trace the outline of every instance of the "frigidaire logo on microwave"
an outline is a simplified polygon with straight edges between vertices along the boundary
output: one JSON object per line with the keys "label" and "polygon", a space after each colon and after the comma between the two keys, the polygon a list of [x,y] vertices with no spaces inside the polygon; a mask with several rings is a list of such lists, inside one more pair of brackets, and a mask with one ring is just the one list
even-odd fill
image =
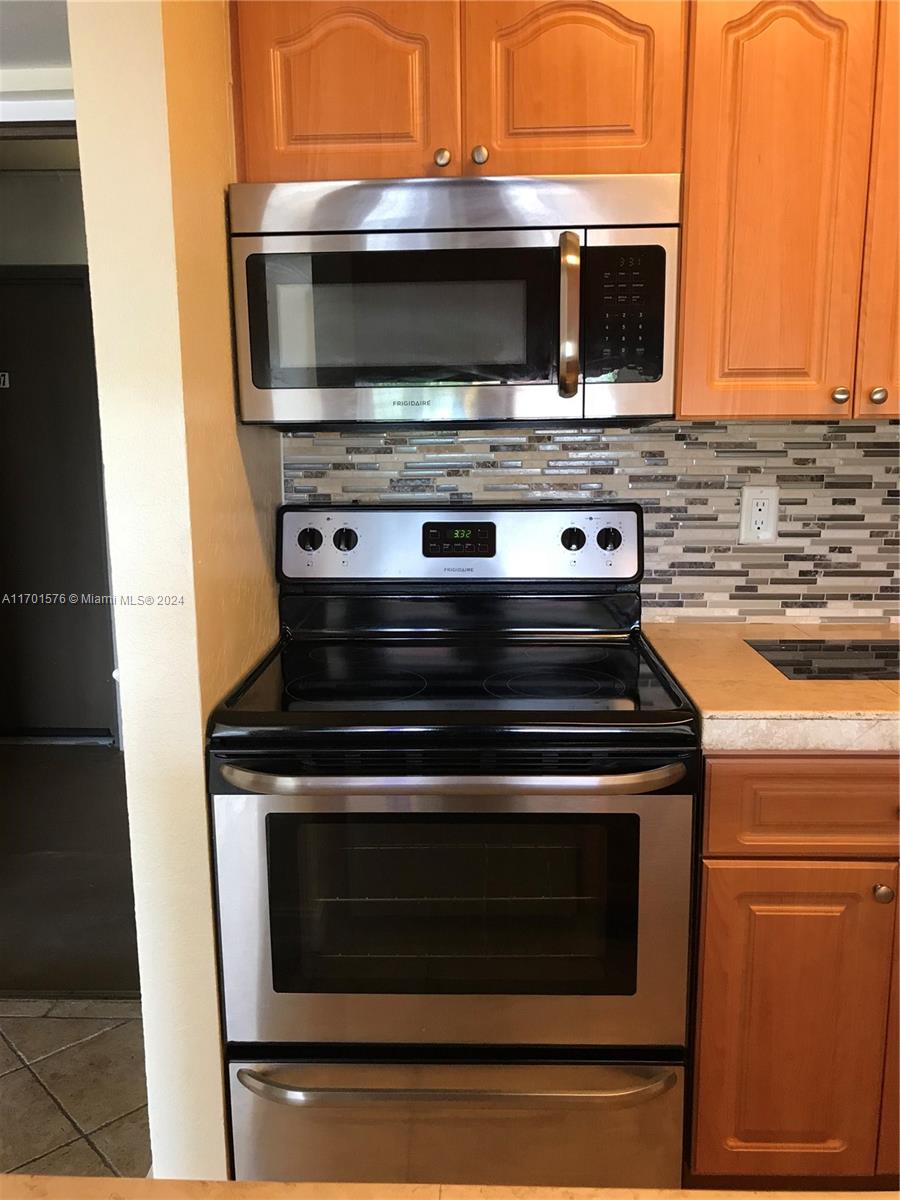
{"label": "frigidaire logo on microwave", "polygon": [[407,407],[411,407],[426,406],[430,404],[430,400],[425,399],[423,400],[395,400],[392,402],[394,406]]}

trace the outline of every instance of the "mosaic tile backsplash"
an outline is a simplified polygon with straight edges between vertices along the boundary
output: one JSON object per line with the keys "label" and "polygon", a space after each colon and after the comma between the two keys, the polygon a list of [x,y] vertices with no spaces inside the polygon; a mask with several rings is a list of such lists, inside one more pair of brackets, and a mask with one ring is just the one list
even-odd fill
{"label": "mosaic tile backsplash", "polygon": [[[896,515],[900,494],[900,422],[846,423],[672,423],[570,429],[292,434],[283,438],[285,497],[290,502],[326,504],[590,501],[629,500],[643,505],[645,521],[644,607],[655,619],[692,617],[758,620],[786,617],[796,621],[896,619],[900,614],[900,540]],[[780,495],[778,544],[745,547],[737,544],[742,485],[778,485]]]}

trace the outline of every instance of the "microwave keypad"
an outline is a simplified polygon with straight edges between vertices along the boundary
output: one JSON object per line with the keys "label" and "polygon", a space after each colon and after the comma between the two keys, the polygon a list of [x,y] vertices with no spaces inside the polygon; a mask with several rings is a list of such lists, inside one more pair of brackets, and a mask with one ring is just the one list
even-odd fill
{"label": "microwave keypad", "polygon": [[651,382],[661,378],[665,303],[665,252],[661,246],[633,246],[588,247],[585,252],[586,315],[585,320],[585,379],[592,382]]}

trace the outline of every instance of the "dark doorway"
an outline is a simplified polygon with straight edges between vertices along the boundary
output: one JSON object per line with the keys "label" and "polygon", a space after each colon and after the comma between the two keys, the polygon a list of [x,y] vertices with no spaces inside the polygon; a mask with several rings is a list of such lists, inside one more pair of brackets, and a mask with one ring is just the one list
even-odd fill
{"label": "dark doorway", "polygon": [[0,479],[0,831],[0,996],[135,995],[138,981],[124,774],[118,731],[98,408],[87,268],[79,265],[0,266],[0,443],[5,450]]}
{"label": "dark doorway", "polygon": [[4,665],[4,682],[0,694],[0,731],[4,736],[91,735],[113,739],[117,726],[98,414],[87,270],[77,266],[0,268],[0,442],[6,449],[0,480],[0,658]]}

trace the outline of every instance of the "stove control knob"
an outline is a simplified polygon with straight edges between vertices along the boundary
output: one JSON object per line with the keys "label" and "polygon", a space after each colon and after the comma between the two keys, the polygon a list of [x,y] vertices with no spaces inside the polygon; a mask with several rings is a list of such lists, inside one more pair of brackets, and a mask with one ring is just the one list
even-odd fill
{"label": "stove control knob", "polygon": [[622,542],[622,534],[618,529],[611,527],[605,527],[598,532],[596,541],[599,547],[604,551],[610,552],[618,549]]}
{"label": "stove control knob", "polygon": [[352,551],[356,546],[358,542],[358,535],[354,530],[348,527],[344,527],[337,530],[333,537],[333,542],[336,548],[341,552],[345,552]]}
{"label": "stove control knob", "polygon": [[561,539],[562,545],[568,551],[577,551],[583,548],[586,542],[586,536],[583,530],[577,527],[569,527],[562,532]]}
{"label": "stove control knob", "polygon": [[323,541],[323,535],[319,530],[313,527],[305,527],[299,533],[297,537],[297,542],[301,549],[308,552],[313,552],[319,549]]}

